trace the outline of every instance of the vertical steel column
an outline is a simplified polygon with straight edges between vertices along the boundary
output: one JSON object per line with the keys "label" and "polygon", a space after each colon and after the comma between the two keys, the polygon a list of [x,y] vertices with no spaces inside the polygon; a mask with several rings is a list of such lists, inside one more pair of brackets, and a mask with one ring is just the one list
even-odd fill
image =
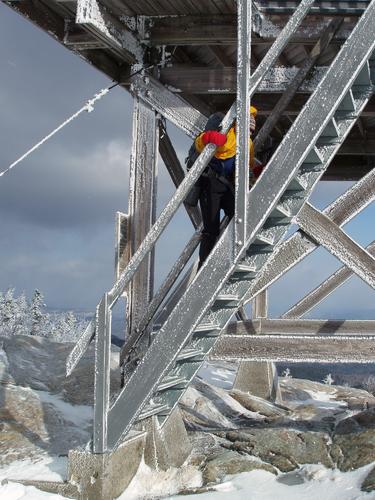
{"label": "vertical steel column", "polygon": [[93,453],[104,453],[107,449],[107,421],[109,406],[110,384],[110,363],[111,341],[111,312],[108,306],[108,300],[106,293],[97,307],[96,314],[95,358],[94,411],[93,436]]}
{"label": "vertical steel column", "polygon": [[236,131],[237,141],[235,185],[235,229],[236,251],[240,250],[246,239],[246,229],[247,225],[246,216],[247,197],[249,188],[249,170],[250,150],[249,145],[250,123],[250,72],[251,50],[252,2],[245,0],[237,0],[238,8],[238,26],[237,65],[237,91],[236,112],[237,118]]}
{"label": "vertical steel column", "polygon": [[[155,111],[152,110],[140,100],[135,99],[134,103],[133,124],[133,140],[132,145],[129,194],[129,207],[128,211],[130,227],[130,257],[134,254],[155,222],[156,216],[157,169],[159,130]],[[145,312],[153,294],[154,270],[154,250],[144,259],[127,290],[127,334],[132,336]]]}

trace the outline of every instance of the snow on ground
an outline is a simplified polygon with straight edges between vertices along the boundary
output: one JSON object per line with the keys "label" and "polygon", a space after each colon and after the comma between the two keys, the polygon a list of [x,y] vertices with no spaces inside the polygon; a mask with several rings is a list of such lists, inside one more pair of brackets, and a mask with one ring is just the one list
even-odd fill
{"label": "snow on ground", "polygon": [[16,479],[31,480],[56,481],[61,482],[65,479],[67,468],[67,457],[57,457],[45,456],[37,462],[29,460],[16,461],[5,467],[0,468],[0,482],[5,479],[9,479],[18,480]]}
{"label": "snow on ground", "polygon": [[41,491],[36,488],[32,486],[24,486],[18,483],[9,483],[0,487],[0,500],[5,500],[62,500],[66,498],[59,495],[45,492]]}
{"label": "snow on ground", "polygon": [[208,383],[213,385],[227,390],[232,388],[234,383],[237,367],[233,363],[222,361],[211,363],[205,362],[200,369],[197,375]]}
{"label": "snow on ground", "polygon": [[[277,477],[268,472],[260,470],[239,474],[214,487],[214,491],[195,495],[189,495],[189,499],[210,500],[276,500],[315,500],[319,498],[326,500],[366,500],[375,499],[375,492],[369,493],[361,492],[360,485],[374,464],[372,464],[352,472],[343,473],[337,470],[328,469],[320,465],[305,465],[298,472],[281,475]],[[166,497],[167,498],[176,500],[181,497]]]}
{"label": "snow on ground", "polygon": [[[317,497],[326,500],[370,500],[375,499],[375,492],[365,493],[360,490],[361,483],[374,465],[375,462],[352,472],[343,473],[337,470],[328,469],[321,465],[304,465],[296,472],[281,474],[277,476],[262,470],[255,470],[228,477],[226,481],[220,484],[212,486],[210,491],[190,495],[185,498],[201,500],[276,500],[316,500]],[[179,500],[182,496],[169,496],[184,488],[189,489],[199,488],[201,478],[197,470],[191,467],[170,470],[166,472],[157,472],[150,469],[143,463],[127,490],[118,500],[145,500],[160,499]]]}
{"label": "snow on ground", "polygon": [[59,495],[43,492],[32,486],[25,486],[19,483],[12,482],[18,479],[27,480],[37,480],[62,482],[65,478],[67,469],[67,457],[45,457],[36,463],[29,460],[16,461],[6,467],[0,469],[0,500],[57,500],[65,498]]}
{"label": "snow on ground", "polygon": [[33,390],[38,396],[41,402],[47,404],[54,406],[58,412],[65,420],[69,422],[73,422],[78,428],[81,427],[84,429],[93,419],[93,407],[88,405],[73,405],[62,400],[60,396],[52,394],[46,391],[39,391]]}
{"label": "snow on ground", "polygon": [[[213,486],[211,491],[189,495],[189,500],[276,500],[316,500],[317,497],[326,500],[375,500],[375,492],[369,493],[361,492],[360,485],[375,463],[375,462],[354,471],[343,473],[337,470],[328,469],[320,465],[304,465],[296,472],[281,474],[277,477],[265,471],[257,470],[228,477],[224,483]],[[120,496],[117,500],[144,500],[161,499],[178,500],[183,497],[173,495],[182,489],[190,489],[199,488],[201,484],[201,473],[191,466],[178,469],[173,468],[168,471],[154,471],[142,463],[137,474],[124,494]],[[0,486],[0,500],[61,500],[62,496],[43,492],[32,487],[10,482]],[[34,467],[34,471],[38,474],[44,469]]]}

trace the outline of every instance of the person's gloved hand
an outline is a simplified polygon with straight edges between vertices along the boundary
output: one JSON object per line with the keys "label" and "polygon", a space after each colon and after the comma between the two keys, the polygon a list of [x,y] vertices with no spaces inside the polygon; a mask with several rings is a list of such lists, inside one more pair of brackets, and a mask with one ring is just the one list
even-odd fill
{"label": "person's gloved hand", "polygon": [[207,131],[203,133],[202,138],[203,143],[206,145],[209,143],[215,144],[217,146],[223,146],[226,142],[227,138],[225,134],[215,131]]}
{"label": "person's gloved hand", "polygon": [[256,180],[259,176],[260,176],[264,168],[264,165],[260,164],[256,164],[252,169],[253,174]]}

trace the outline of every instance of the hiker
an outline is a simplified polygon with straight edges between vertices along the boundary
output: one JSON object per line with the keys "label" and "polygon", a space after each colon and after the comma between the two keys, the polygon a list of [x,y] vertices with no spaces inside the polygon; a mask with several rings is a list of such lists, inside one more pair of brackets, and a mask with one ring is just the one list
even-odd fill
{"label": "hiker", "polygon": [[[195,189],[199,194],[199,198],[203,222],[202,238],[199,253],[199,269],[215,245],[220,232],[220,214],[221,208],[229,219],[233,217],[235,208],[234,181],[234,176],[236,149],[236,143],[235,122],[226,135],[220,132],[220,124],[225,115],[221,113],[215,113],[209,118],[204,131],[195,140],[196,158],[208,143],[215,144],[217,148],[214,156],[210,161],[207,168],[201,176]],[[261,165],[255,165],[253,144],[250,138],[250,167],[253,171],[253,176],[258,177],[261,172]],[[251,132],[255,131],[257,109],[251,105],[250,110],[251,115],[250,128]],[[188,155],[191,156],[191,150]]]}

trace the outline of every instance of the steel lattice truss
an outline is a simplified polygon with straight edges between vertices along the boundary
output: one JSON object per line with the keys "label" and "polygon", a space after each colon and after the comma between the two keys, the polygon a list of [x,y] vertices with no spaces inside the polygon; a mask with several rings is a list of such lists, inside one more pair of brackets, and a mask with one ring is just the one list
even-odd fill
{"label": "steel lattice truss", "polygon": [[[287,3],[272,1],[206,2],[207,16],[192,7],[194,3],[158,1],[158,8],[147,2],[80,0],[44,0],[39,3],[17,0],[6,3],[40,25],[124,86],[134,97],[129,213],[117,215],[116,282],[98,304],[96,316],[72,352],[66,369],[70,374],[94,338],[96,349],[93,451],[98,454],[116,448],[124,438],[134,435],[138,423],[154,414],[163,426],[205,358],[234,360],[371,362],[375,361],[375,321],[329,321],[300,319],[354,274],[374,289],[375,281],[374,243],[364,248],[348,236],[342,227],[371,203],[375,194],[375,171],[372,157],[375,153],[374,85],[375,81],[375,1],[335,2],[305,0]],[[156,242],[215,153],[215,147],[208,144],[186,176],[168,134],[166,123],[171,122],[192,138],[202,131],[210,112],[219,108],[228,110],[222,123],[224,133],[237,120],[236,214],[233,220],[223,222],[222,236],[199,273],[188,265],[200,241],[201,217],[199,209],[185,206],[195,231],[158,291],[154,292],[154,253]],[[342,267],[279,318],[267,319],[267,288],[321,245],[343,263]],[[124,376],[124,388],[110,401],[111,310],[124,293],[127,297],[128,332],[120,358]],[[270,134],[278,145],[261,177],[249,191],[247,170],[248,156],[249,101],[263,107],[255,147],[260,155]],[[357,180],[356,184],[321,212],[307,201],[320,179]],[[159,152],[177,190],[156,221],[157,174]],[[247,319],[243,306],[253,300],[253,319]],[[300,229],[285,241],[285,236],[292,221]],[[133,69],[150,68],[130,78]]]}

